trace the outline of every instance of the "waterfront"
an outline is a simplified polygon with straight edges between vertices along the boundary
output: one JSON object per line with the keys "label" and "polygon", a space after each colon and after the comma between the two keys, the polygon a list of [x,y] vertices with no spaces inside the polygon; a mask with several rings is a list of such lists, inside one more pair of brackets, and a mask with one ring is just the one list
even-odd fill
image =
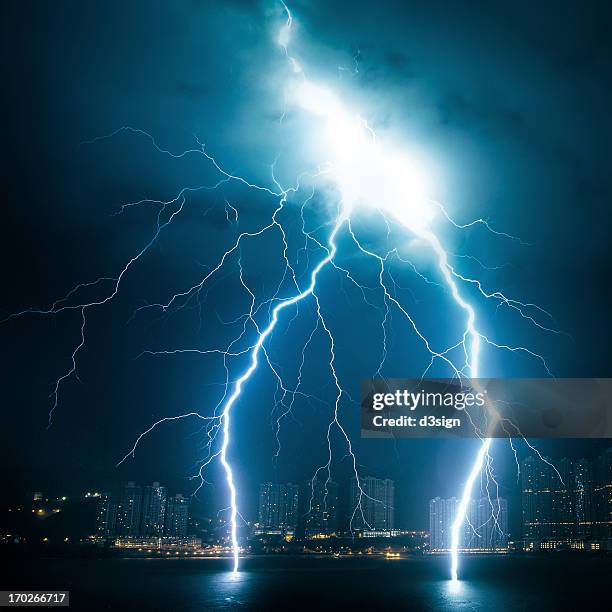
{"label": "waterfront", "polygon": [[23,559],[11,561],[9,573],[3,576],[1,589],[71,590],[71,609],[84,610],[170,610],[180,612],[211,610],[281,610],[294,608],[370,610],[376,608],[415,610],[574,610],[589,601],[604,601],[611,596],[612,557],[582,554],[553,554],[538,556],[481,556],[462,559],[462,580],[457,591],[453,591],[448,580],[448,559],[443,557],[411,557],[400,559],[360,556],[351,558],[274,556],[257,557],[243,560],[241,572],[235,577],[229,571],[228,559]]}

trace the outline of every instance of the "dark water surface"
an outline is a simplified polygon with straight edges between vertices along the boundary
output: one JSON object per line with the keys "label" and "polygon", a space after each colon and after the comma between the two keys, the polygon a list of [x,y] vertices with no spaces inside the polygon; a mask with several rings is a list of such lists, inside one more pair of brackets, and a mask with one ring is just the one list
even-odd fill
{"label": "dark water surface", "polygon": [[334,610],[547,610],[612,609],[612,558],[586,555],[553,555],[541,557],[470,557],[461,560],[461,579],[458,592],[453,592],[448,581],[448,559],[425,557],[386,560],[378,557],[329,558],[270,556],[243,560],[240,573],[235,577],[228,571],[230,560],[197,558],[171,559],[46,559],[13,561],[2,577],[2,589],[71,590],[71,609],[84,610],[160,610],[183,611],[221,610],[289,610],[293,609]]}

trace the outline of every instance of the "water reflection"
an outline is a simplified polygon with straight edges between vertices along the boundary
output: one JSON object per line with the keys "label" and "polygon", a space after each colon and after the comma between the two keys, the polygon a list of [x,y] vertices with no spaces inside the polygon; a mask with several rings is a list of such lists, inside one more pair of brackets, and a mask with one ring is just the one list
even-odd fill
{"label": "water reflection", "polygon": [[462,580],[453,584],[448,578],[448,560],[429,557],[418,557],[389,561],[379,557],[342,559],[278,556],[243,559],[239,573],[233,573],[229,559],[51,559],[27,560],[27,566],[13,568],[23,577],[30,576],[27,582],[18,586],[38,590],[48,588],[50,584],[70,584],[72,609],[90,611],[139,609],[181,612],[241,610],[284,610],[294,608],[315,610],[383,610],[388,609],[465,611],[469,610],[505,612],[533,609],[540,611],[581,609],[587,592],[593,601],[605,599],[612,570],[612,557],[554,555],[542,557],[469,558],[462,562]]}

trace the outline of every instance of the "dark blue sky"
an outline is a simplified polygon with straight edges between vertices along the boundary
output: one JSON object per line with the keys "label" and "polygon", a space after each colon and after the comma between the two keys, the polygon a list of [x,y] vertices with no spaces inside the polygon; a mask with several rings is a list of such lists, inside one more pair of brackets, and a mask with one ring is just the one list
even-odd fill
{"label": "dark blue sky", "polygon": [[[495,239],[478,229],[445,236],[452,251],[473,254],[502,269],[484,272],[468,260],[458,260],[464,273],[479,274],[486,284],[548,309],[566,337],[541,333],[511,314],[481,305],[482,328],[501,341],[528,345],[544,355],[557,376],[610,376],[610,292],[609,209],[612,184],[609,171],[611,58],[610,15],[602,3],[477,3],[473,2],[294,2],[296,48],[312,75],[334,87],[380,130],[402,142],[428,169],[432,193],[461,221],[482,217],[531,245]],[[288,184],[301,164],[316,163],[300,145],[305,134],[294,117],[279,125],[285,64],[273,39],[282,15],[275,3],[192,2],[18,3],[2,8],[4,167],[3,313],[49,304],[80,282],[115,274],[152,235],[157,210],[145,206],[112,216],[123,203],[147,197],[165,200],[186,185],[211,185],[219,178],[210,164],[194,155],[176,161],[155,151],[144,137],[125,133],[91,146],[79,144],[127,124],[151,132],[163,148],[178,152],[193,146],[195,133],[227,168],[269,186],[271,163],[278,157],[278,175]],[[194,422],[168,426],[151,437],[132,461],[115,471],[113,466],[152,420],[209,405],[218,391],[219,362],[192,356],[133,359],[144,349],[212,346],[228,337],[224,322],[236,318],[246,303],[237,290],[235,261],[209,290],[204,311],[190,310],[165,318],[151,311],[126,324],[136,306],[162,300],[193,283],[236,237],[223,209],[225,197],[240,209],[243,230],[259,225],[276,203],[235,184],[190,196],[184,212],[132,273],[112,305],[90,312],[87,346],[78,359],[82,385],[72,380],[64,386],[52,429],[45,429],[52,382],[70,366],[70,354],[79,333],[79,314],[23,318],[0,328],[4,349],[3,479],[9,489],[72,488],[116,483],[129,478],[163,480],[186,493],[202,439]],[[326,448],[320,435],[327,408],[302,404],[298,424],[289,425],[276,475],[270,458],[275,446],[269,422],[275,383],[269,372],[261,372],[236,410],[234,458],[246,508],[251,509],[257,483],[267,478],[305,479]],[[403,523],[422,526],[427,497],[457,493],[475,442],[375,442],[355,442],[366,471],[397,479]],[[359,379],[370,374],[380,352],[380,315],[364,306],[354,289],[332,274],[322,279],[321,298],[337,338],[339,372],[348,391],[357,396]],[[445,339],[457,322],[446,298],[411,274],[398,273],[412,311],[432,338]],[[387,376],[420,375],[424,355],[401,321],[395,318]],[[244,250],[245,269],[263,295],[277,280],[279,241],[271,238]],[[298,358],[296,346],[312,325],[312,307],[307,305],[290,332],[273,337],[269,355],[292,378]],[[483,375],[542,376],[538,361],[491,352]],[[314,344],[308,369],[309,384],[330,400],[324,361],[325,338]],[[553,454],[595,452],[595,445],[542,445]],[[347,402],[342,411],[349,430],[358,440],[358,409]],[[512,481],[509,450],[500,443],[497,457],[502,472]],[[297,236],[299,196],[285,218],[290,236]],[[225,507],[223,487],[209,487],[202,495]],[[340,261],[360,267],[356,254],[347,251]],[[363,265],[364,282],[373,279],[371,268]],[[347,71],[358,53],[358,73]]]}

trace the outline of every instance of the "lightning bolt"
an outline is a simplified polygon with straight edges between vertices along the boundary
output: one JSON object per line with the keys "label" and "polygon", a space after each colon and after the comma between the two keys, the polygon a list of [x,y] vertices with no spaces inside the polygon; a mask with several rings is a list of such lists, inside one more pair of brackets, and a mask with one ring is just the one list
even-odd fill
{"label": "lightning bolt", "polygon": [[[481,298],[507,308],[541,330],[559,333],[550,325],[550,314],[537,306],[485,288],[479,280],[460,273],[453,260],[468,257],[487,267],[470,255],[456,255],[447,250],[435,229],[437,215],[459,231],[479,224],[499,238],[518,240],[509,234],[495,230],[483,218],[465,224],[454,221],[441,204],[428,200],[422,180],[410,159],[383,142],[364,118],[347,107],[329,88],[309,81],[300,62],[290,53],[294,17],[286,4],[281,1],[285,19],[276,40],[289,66],[281,123],[290,112],[308,113],[325,134],[319,144],[325,159],[314,171],[300,173],[294,186],[282,187],[271,166],[272,187],[261,186],[226,170],[198,139],[194,148],[178,153],[162,148],[148,132],[126,126],[108,135],[93,139],[89,144],[126,132],[147,138],[158,152],[176,159],[197,154],[213,167],[220,177],[215,184],[184,188],[168,201],[148,199],[123,204],[117,215],[135,206],[158,206],[153,234],[117,274],[78,285],[48,308],[27,309],[7,316],[4,322],[31,314],[56,315],[67,311],[80,313],[80,334],[71,356],[70,367],[54,383],[49,425],[58,406],[60,387],[73,377],[78,379],[78,357],[86,344],[87,312],[111,303],[131,270],[144,257],[198,191],[218,189],[231,182],[274,198],[277,203],[267,222],[257,228],[241,232],[197,283],[172,295],[165,303],[147,304],[136,309],[133,316],[153,308],[167,315],[187,307],[202,309],[202,296],[208,284],[235,258],[240,286],[249,302],[248,310],[235,321],[221,321],[228,325],[241,324],[237,334],[225,347],[145,350],[140,357],[184,353],[221,357],[225,373],[221,396],[209,415],[194,410],[160,419],[143,431],[118,465],[134,455],[141,441],[154,429],[169,422],[192,418],[202,423],[206,438],[205,453],[194,476],[203,486],[205,469],[217,458],[223,468],[229,496],[229,539],[235,574],[238,570],[241,549],[238,534],[239,507],[237,485],[229,455],[232,442],[232,411],[261,364],[267,365],[277,381],[278,398],[274,409],[277,458],[281,450],[280,425],[292,412],[296,397],[325,403],[301,390],[306,351],[317,333],[325,335],[329,350],[328,365],[335,396],[326,432],[327,460],[315,470],[311,481],[312,495],[321,472],[326,474],[325,494],[331,477],[333,454],[332,434],[339,433],[352,466],[359,493],[350,521],[359,513],[365,523],[362,500],[368,496],[361,486],[356,455],[340,414],[341,401],[351,398],[341,384],[337,368],[336,344],[317,290],[318,279],[325,269],[334,270],[359,290],[365,303],[379,311],[383,345],[376,376],[381,374],[387,355],[387,329],[393,312],[399,313],[431,359],[423,375],[438,361],[460,380],[469,379],[478,387],[482,345],[534,357],[551,373],[543,357],[526,347],[509,345],[493,340],[477,328],[477,309],[465,291],[471,287]],[[392,268],[394,263],[409,269],[423,282],[441,285],[466,321],[455,342],[446,347],[434,347],[400,297]],[[268,352],[271,339],[285,311],[296,308],[290,325],[308,301],[314,309],[315,324],[302,349],[296,384],[288,385]],[[280,238],[284,272],[273,294],[260,301],[245,277],[241,259],[244,243],[275,232]],[[459,541],[473,489],[479,476],[485,477],[485,488],[495,487],[490,433],[502,417],[492,406],[487,431],[479,433],[480,445],[465,484],[451,534],[451,581],[458,582]],[[355,222],[363,210],[375,210],[387,230],[386,244],[400,227],[403,241],[416,240],[433,256],[440,282],[429,280],[397,247],[382,249],[369,245],[360,237]],[[302,254],[308,270],[312,250],[321,255],[303,283],[290,256],[290,245],[283,219],[289,197],[297,195],[307,181],[313,188],[300,207],[303,243],[297,253],[298,264]],[[331,222],[308,230],[306,212],[314,200],[316,180],[331,179],[340,192],[340,203]],[[370,287],[359,281],[354,271],[336,262],[339,234],[343,231],[362,257],[376,265],[377,287]],[[240,227],[240,208],[224,198],[225,219],[233,231]],[[82,292],[106,289],[94,300],[78,299]],[[247,359],[237,376],[232,374],[231,361]],[[369,299],[375,293],[381,296],[382,308]],[[358,74],[358,55],[351,73]],[[329,232],[321,239],[322,229]]]}
{"label": "lightning bolt", "polygon": [[231,466],[227,458],[227,450],[230,443],[230,416],[232,407],[241,394],[244,385],[255,371],[258,365],[259,354],[267,338],[273,331],[279,319],[280,312],[290,306],[296,304],[307,297],[313,295],[319,272],[332,260],[336,252],[335,237],[345,219],[341,217],[335,225],[329,237],[328,244],[329,248],[327,256],[320,261],[312,272],[309,286],[303,291],[288,299],[282,301],[273,308],[271,320],[267,327],[261,332],[251,351],[251,364],[236,381],[232,392],[222,409],[221,415],[223,422],[223,441],[221,447],[220,459],[225,471],[228,487],[230,491],[230,506],[231,538],[234,562],[233,567],[234,572],[238,571],[239,560],[238,553],[239,549],[237,537],[237,509],[236,490]]}
{"label": "lightning bolt", "polygon": [[[539,323],[530,313],[535,309],[550,317],[549,313],[535,305],[508,298],[501,292],[487,292],[481,282],[458,273],[449,261],[449,254],[431,227],[432,212],[431,204],[440,209],[446,219],[456,228],[463,229],[481,224],[494,234],[513,239],[508,233],[495,231],[483,218],[463,225],[456,223],[439,203],[426,203],[417,186],[399,178],[406,175],[408,167],[392,153],[378,147],[376,135],[364,119],[352,115],[330,91],[308,82],[300,63],[289,54],[290,32],[294,20],[287,5],[282,2],[287,19],[279,34],[278,41],[290,62],[293,72],[298,74],[301,80],[294,98],[299,105],[319,116],[327,123],[328,145],[335,154],[335,159],[332,163],[350,219],[353,206],[366,202],[379,208],[389,229],[388,215],[424,242],[434,254],[441,277],[454,302],[465,315],[465,328],[459,343],[465,356],[465,363],[460,369],[445,356],[458,345],[439,351],[434,350],[404,307],[392,296],[384,280],[389,252],[382,256],[363,247],[349,226],[351,236],[361,252],[379,261],[379,284],[383,290],[386,310],[382,324],[384,332],[389,301],[399,308],[431,355],[433,361],[440,358],[447,362],[458,377],[469,376],[478,390],[481,342],[513,352],[523,352],[540,359],[548,374],[552,374],[543,357],[525,347],[500,344],[490,339],[477,329],[475,308],[460,290],[458,282],[475,285],[482,296],[488,300],[492,299],[516,311],[523,317],[541,329],[557,333],[555,329]],[[464,523],[475,482],[486,465],[487,487],[490,478],[498,486],[492,474],[491,437],[484,436],[463,489],[461,499],[451,531],[451,580],[455,584],[458,580],[459,535]],[[489,406],[490,417],[488,431],[493,432],[501,417],[495,406]],[[377,373],[379,374],[386,355],[386,333],[383,334],[383,357]],[[374,177],[372,184],[366,184],[364,177]]]}

